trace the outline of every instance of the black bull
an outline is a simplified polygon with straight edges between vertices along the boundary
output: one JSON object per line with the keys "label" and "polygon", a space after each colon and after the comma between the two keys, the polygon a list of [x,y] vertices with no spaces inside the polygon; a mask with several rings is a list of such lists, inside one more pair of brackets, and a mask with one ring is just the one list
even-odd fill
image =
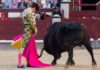
{"label": "black bull", "polygon": [[85,28],[82,24],[78,23],[67,23],[61,22],[57,22],[53,24],[52,24],[48,30],[48,33],[45,35],[44,40],[44,46],[41,52],[40,56],[40,58],[43,52],[44,49],[47,53],[48,53],[54,56],[54,60],[52,61],[52,65],[53,63],[55,66],[57,59],[59,59],[61,57],[61,53],[67,51],[68,51],[68,59],[66,63],[66,64],[70,65],[74,65],[75,63],[73,59],[73,49],[75,46],[79,46],[84,45],[90,54],[92,59],[92,64],[95,65],[96,65],[96,62],[94,58],[93,49],[92,49],[89,36]]}

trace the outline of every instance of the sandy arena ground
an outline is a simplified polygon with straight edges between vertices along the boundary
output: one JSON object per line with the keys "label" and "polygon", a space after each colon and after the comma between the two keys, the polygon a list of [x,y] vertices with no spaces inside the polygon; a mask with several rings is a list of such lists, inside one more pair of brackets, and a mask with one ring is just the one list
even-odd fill
{"label": "sandy arena ground", "polygon": [[[46,68],[30,68],[26,67],[22,69],[20,69],[16,67],[17,65],[17,58],[18,50],[17,49],[7,48],[7,44],[5,48],[3,44],[3,49],[2,47],[1,49],[2,44],[1,46],[0,44],[0,70],[100,70],[100,49],[94,49],[94,52],[95,58],[97,62],[97,66],[93,67],[92,67],[91,63],[91,59],[89,53],[85,50],[87,49],[74,49],[74,59],[76,63],[76,65],[72,66],[67,66],[65,65],[67,58],[67,53],[66,52],[62,54],[62,57],[56,62],[59,63],[55,66],[50,67]],[[51,63],[51,62],[53,59],[53,57],[45,52],[44,53],[43,55],[40,59],[41,61],[47,63]],[[40,51],[40,49],[41,45],[39,45],[38,50],[38,54]],[[24,57],[23,59],[23,63],[26,64]]]}

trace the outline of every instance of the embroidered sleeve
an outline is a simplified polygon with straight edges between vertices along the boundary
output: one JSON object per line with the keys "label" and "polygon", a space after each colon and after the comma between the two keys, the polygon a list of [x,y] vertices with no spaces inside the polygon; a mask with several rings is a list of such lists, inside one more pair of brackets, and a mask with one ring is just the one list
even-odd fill
{"label": "embroidered sleeve", "polygon": [[34,15],[32,13],[28,13],[24,18],[27,22],[29,25],[30,23],[30,26],[34,34],[36,34],[37,33],[36,22]]}
{"label": "embroidered sleeve", "polygon": [[34,15],[33,17],[32,13],[28,13],[25,17],[27,21],[31,26],[35,26],[36,25],[36,21]]}

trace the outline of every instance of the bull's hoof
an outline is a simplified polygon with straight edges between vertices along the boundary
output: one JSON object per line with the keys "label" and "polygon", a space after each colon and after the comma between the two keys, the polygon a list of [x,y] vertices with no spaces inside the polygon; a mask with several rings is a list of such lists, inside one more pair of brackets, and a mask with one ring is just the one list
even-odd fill
{"label": "bull's hoof", "polygon": [[97,65],[95,61],[93,63],[92,61],[92,66],[96,66]]}
{"label": "bull's hoof", "polygon": [[75,65],[75,62],[72,62],[71,65]]}
{"label": "bull's hoof", "polygon": [[71,63],[71,67],[72,66],[76,64]]}
{"label": "bull's hoof", "polygon": [[75,63],[70,63],[68,62],[65,64],[70,65],[75,65]]}
{"label": "bull's hoof", "polygon": [[68,65],[71,65],[71,63],[69,62],[65,63]]}
{"label": "bull's hoof", "polygon": [[56,65],[56,63],[54,62],[50,63],[53,65]]}
{"label": "bull's hoof", "polygon": [[75,65],[75,63],[72,59],[71,61],[67,61],[67,63],[65,64],[70,65]]}

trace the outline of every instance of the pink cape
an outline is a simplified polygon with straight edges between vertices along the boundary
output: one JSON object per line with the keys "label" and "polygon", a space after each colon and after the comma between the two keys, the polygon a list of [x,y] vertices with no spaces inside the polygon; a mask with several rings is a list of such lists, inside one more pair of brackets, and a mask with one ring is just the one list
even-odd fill
{"label": "pink cape", "polygon": [[[26,58],[27,62],[27,64],[28,64],[32,67],[49,67],[53,65],[49,64],[46,64],[41,62],[38,58],[37,50],[35,40],[33,34],[32,37],[30,39],[29,43],[25,48],[23,52],[23,56]],[[24,35],[19,35],[15,37],[14,40],[16,40],[22,37]]]}

